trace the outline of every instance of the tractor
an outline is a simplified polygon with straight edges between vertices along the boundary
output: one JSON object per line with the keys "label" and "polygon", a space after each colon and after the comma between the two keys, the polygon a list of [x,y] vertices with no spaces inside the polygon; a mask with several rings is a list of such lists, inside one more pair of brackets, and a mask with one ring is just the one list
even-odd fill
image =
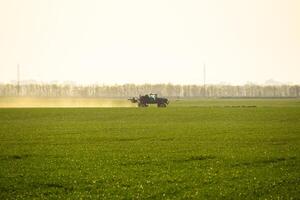
{"label": "tractor", "polygon": [[138,105],[138,107],[148,107],[150,103],[151,104],[157,104],[157,107],[166,107],[168,103],[169,105],[169,100],[166,98],[157,97],[157,94],[150,93],[150,94],[143,95],[139,95],[139,97],[128,98],[130,99],[127,99],[133,103],[137,103]]}

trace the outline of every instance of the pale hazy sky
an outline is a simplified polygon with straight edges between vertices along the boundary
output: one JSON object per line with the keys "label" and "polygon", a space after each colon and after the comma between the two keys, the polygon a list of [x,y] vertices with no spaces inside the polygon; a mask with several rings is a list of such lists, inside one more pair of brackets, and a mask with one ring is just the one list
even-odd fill
{"label": "pale hazy sky", "polygon": [[243,84],[249,81],[261,83],[268,79],[273,79],[284,82],[300,83],[300,0],[149,0],[18,0],[0,0],[0,82],[8,82],[16,79],[17,64],[21,65],[21,78],[27,80],[31,79],[48,82],[53,80],[64,81],[74,81],[85,84],[92,83],[168,83],[199,84],[203,83],[203,63],[206,63],[207,79],[208,83],[228,82],[234,84]]}

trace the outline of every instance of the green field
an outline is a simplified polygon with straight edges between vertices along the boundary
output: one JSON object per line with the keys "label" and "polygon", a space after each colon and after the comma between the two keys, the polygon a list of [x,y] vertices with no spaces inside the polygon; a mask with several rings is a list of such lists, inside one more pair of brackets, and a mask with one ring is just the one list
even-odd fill
{"label": "green field", "polygon": [[147,199],[286,199],[300,199],[300,99],[222,99],[224,100],[213,99],[209,100],[173,100],[168,108],[34,108],[0,108],[0,199]]}

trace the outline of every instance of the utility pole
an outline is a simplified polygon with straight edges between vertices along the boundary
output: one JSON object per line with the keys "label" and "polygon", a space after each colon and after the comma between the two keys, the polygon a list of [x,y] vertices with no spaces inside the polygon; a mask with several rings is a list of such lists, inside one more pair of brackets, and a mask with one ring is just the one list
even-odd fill
{"label": "utility pole", "polygon": [[20,96],[20,66],[18,63],[17,68],[17,95]]}
{"label": "utility pole", "polygon": [[204,62],[203,65],[203,83],[204,93],[204,97],[206,97],[206,66]]}

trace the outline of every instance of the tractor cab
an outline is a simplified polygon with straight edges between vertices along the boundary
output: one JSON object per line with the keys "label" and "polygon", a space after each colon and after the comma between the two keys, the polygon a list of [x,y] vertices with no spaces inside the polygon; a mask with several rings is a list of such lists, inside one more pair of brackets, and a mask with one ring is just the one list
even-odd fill
{"label": "tractor cab", "polygon": [[149,97],[154,101],[156,101],[157,97],[157,94],[150,93]]}

